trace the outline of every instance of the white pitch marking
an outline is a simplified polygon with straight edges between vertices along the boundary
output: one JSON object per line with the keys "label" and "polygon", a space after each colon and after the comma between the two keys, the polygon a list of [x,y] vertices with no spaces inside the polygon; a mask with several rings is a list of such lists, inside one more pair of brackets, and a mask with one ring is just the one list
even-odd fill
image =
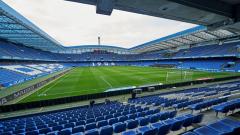
{"label": "white pitch marking", "polygon": [[63,81],[60,79],[64,79],[68,76],[70,75],[68,74],[62,78],[60,77],[61,78],[57,78],[61,80],[56,80],[55,84],[45,90],[38,95],[39,96],[46,96],[47,95],[46,92],[50,89],[55,86],[59,83]]}
{"label": "white pitch marking", "polygon": [[112,88],[114,87],[102,76],[100,78],[105,82]]}

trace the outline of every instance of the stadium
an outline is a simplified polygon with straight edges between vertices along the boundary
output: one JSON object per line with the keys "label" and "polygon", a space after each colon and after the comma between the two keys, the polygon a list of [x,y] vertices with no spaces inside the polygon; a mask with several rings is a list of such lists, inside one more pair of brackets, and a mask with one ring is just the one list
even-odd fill
{"label": "stadium", "polygon": [[236,0],[215,0],[211,1],[205,0],[198,1],[190,0],[105,0],[63,0],[74,5],[85,4],[96,8],[96,13],[111,18],[113,11],[119,11],[195,24],[196,26],[165,36],[131,47],[122,47],[115,45],[101,44],[101,37],[97,37],[98,43],[94,44],[73,46],[65,46],[29,20],[9,5],[1,0],[0,5],[0,135],[36,135],[40,134],[55,135],[158,135],[175,135],[179,134],[190,135],[240,135],[240,129],[240,16],[240,2]]}

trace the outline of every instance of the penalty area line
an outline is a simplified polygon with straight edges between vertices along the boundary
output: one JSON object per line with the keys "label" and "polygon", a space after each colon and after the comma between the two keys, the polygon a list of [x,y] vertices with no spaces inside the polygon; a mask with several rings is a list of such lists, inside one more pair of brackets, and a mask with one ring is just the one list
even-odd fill
{"label": "penalty area line", "polygon": [[114,87],[103,77],[103,76],[99,77],[112,88]]}
{"label": "penalty area line", "polygon": [[[68,73],[66,76],[58,78],[59,79],[55,80],[57,82],[53,82],[54,84],[39,94],[37,95],[40,96],[46,96],[47,95],[46,92],[61,82],[63,81],[61,80],[63,80],[70,75]],[[49,86],[51,84],[50,82]]]}

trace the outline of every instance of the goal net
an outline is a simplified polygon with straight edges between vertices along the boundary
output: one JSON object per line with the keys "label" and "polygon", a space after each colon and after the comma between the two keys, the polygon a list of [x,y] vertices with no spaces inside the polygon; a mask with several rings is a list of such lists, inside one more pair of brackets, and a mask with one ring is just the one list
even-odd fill
{"label": "goal net", "polygon": [[185,70],[181,71],[182,70],[178,71],[177,70],[173,71],[167,72],[166,77],[166,82],[168,83],[172,83],[186,81],[191,81],[193,78],[193,72],[189,71],[183,71]]}

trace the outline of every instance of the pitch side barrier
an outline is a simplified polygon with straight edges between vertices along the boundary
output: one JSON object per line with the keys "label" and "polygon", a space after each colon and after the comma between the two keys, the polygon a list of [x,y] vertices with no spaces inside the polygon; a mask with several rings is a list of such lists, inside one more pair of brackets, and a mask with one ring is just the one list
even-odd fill
{"label": "pitch side barrier", "polygon": [[[68,97],[53,99],[43,100],[30,102],[13,104],[7,105],[1,105],[0,108],[0,113],[10,112],[15,111],[29,109],[42,107],[49,106],[57,105],[62,104],[75,102],[80,101],[92,100],[100,98],[106,98],[108,97],[122,95],[127,94],[131,94],[133,90],[132,88],[123,90],[115,91],[114,91],[99,93],[84,95]],[[161,85],[150,86],[155,88],[155,90],[159,90],[168,88],[177,87],[188,86],[196,84],[210,83],[213,82],[223,81],[235,79],[240,79],[240,76],[231,76],[233,77],[228,77],[212,79],[203,80],[199,80],[184,82],[171,84]],[[147,86],[145,87],[141,87],[141,88],[143,92],[147,92],[149,90]]]}
{"label": "pitch side barrier", "polygon": [[70,71],[72,69],[69,69],[65,71],[54,76],[42,81],[37,83],[33,85],[18,91],[7,96],[2,98],[0,98],[0,106],[5,104],[22,96],[41,87],[53,80],[56,80],[54,79],[58,78],[63,75]]}

